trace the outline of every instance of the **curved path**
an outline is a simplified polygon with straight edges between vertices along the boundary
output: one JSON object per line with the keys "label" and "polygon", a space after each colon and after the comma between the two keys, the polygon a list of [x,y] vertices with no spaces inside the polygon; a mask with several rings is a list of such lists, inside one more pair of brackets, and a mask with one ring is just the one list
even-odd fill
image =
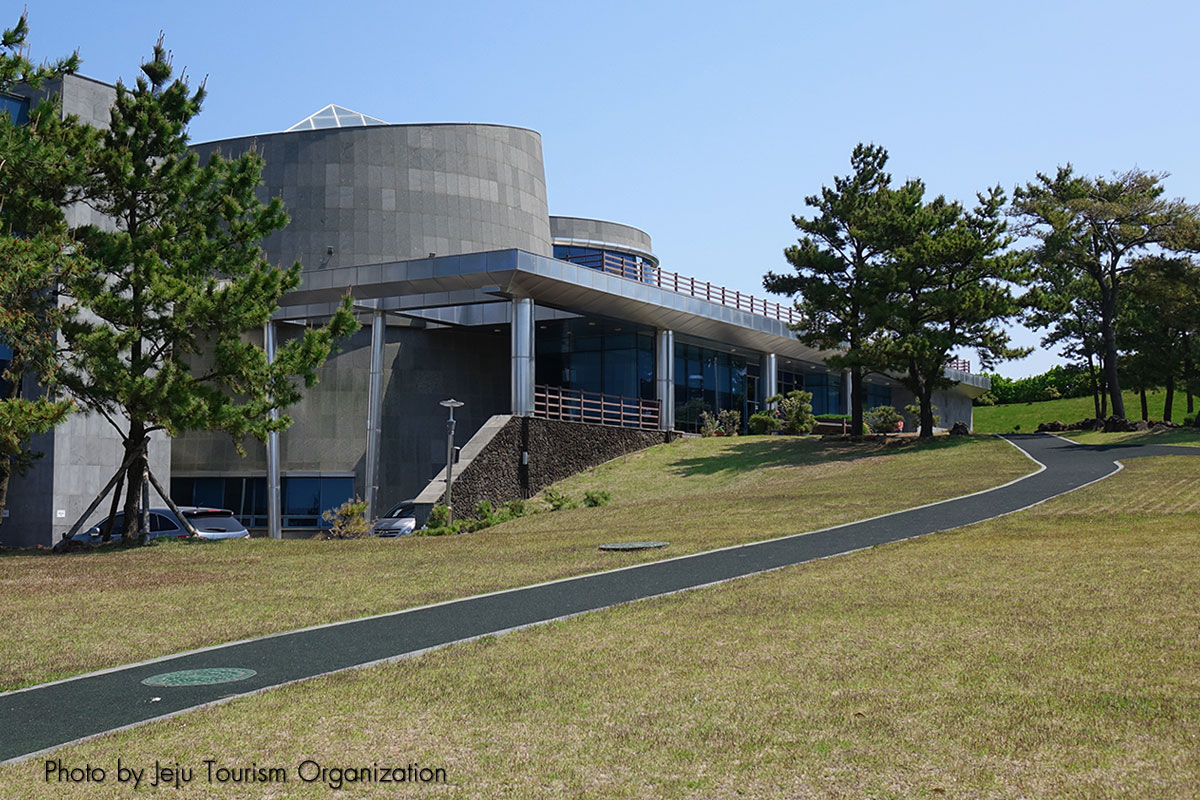
{"label": "curved path", "polygon": [[[1036,473],[987,491],[827,529],[468,598],[347,622],[327,625],[198,650],[0,694],[0,763],[16,762],[101,733],[132,726],[325,673],[407,657],[432,649],[490,634],[501,633],[613,605],[704,586],[768,570],[957,527],[1017,511],[1108,476],[1121,468],[1115,460],[1157,455],[1200,455],[1200,447],[1145,445],[1083,446],[1049,435],[1004,436],[1043,466]],[[168,672],[217,667],[249,668],[257,674],[238,682],[201,686],[153,688],[140,683],[147,677]]]}

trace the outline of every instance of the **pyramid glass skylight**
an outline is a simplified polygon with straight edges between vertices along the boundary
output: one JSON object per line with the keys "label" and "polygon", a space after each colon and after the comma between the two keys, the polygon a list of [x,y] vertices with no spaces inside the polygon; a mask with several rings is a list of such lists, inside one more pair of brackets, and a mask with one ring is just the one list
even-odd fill
{"label": "pyramid glass skylight", "polygon": [[286,131],[379,125],[385,125],[389,123],[337,105],[330,104],[290,127]]}

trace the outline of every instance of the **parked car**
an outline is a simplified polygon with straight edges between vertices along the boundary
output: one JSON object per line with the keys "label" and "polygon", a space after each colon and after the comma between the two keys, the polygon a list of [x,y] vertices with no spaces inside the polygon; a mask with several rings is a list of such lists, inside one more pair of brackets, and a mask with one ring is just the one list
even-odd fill
{"label": "parked car", "polygon": [[395,506],[385,514],[379,517],[374,524],[372,533],[377,536],[384,537],[392,537],[412,534],[416,528],[415,507],[415,500],[405,500]]}
{"label": "parked car", "polygon": [[[199,538],[213,540],[250,538],[249,531],[235,517],[232,510],[203,507],[179,506],[180,510],[195,529]],[[168,508],[153,508],[149,510],[150,524],[149,538],[188,538],[189,534],[174,513]],[[90,528],[75,535],[73,541],[100,542],[107,517]],[[114,537],[120,537],[124,523],[124,512],[115,515],[112,531]]]}

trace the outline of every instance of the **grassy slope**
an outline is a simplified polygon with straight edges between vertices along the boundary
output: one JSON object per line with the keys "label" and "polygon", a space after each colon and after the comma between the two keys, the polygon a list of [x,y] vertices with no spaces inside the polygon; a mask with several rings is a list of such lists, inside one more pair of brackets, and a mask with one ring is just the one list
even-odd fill
{"label": "grassy slope", "polygon": [[[977,433],[1035,432],[1039,424],[1056,420],[1069,424],[1094,416],[1094,405],[1090,397],[974,408],[974,426]],[[1134,434],[1106,434],[1090,432],[1086,434],[1072,434],[1071,438],[1090,444],[1112,443],[1122,441],[1174,444],[1200,443],[1200,429]],[[1150,419],[1162,419],[1165,399],[1165,392],[1159,390],[1148,393],[1148,409]],[[1140,401],[1136,393],[1125,392],[1126,413],[1132,418],[1140,418]],[[1186,406],[1184,396],[1177,391],[1173,415],[1176,422],[1182,422]]]}
{"label": "grassy slope", "polygon": [[[843,443],[785,437],[749,437],[684,441],[638,453],[568,482],[565,488],[578,498],[586,487],[612,491],[612,506],[536,515],[467,536],[333,542],[260,540],[195,544],[173,543],[135,550],[63,556],[19,555],[0,558],[0,603],[19,612],[0,616],[0,688],[9,688],[216,643],[391,610],[832,525],[996,485],[1030,471],[1032,464],[1013,448],[995,439],[942,439],[932,444]],[[597,546],[607,541],[666,539],[672,545],[664,550],[622,554],[597,552]]]}
{"label": "grassy slope", "polygon": [[[1200,494],[1193,459],[1138,459],[1110,479],[1010,517],[675,596],[630,605],[392,665],[312,681],[77,746],[56,754],[72,765],[175,761],[198,767],[204,759],[287,767],[293,784],[200,786],[194,797],[324,796],[319,786],[295,785],[294,766],[307,757],[331,764],[416,763],[447,768],[450,786],[420,786],[421,796],[668,798],[691,797],[1126,797],[1193,798],[1200,779],[1200,675],[1194,667],[1200,634]],[[0,797],[130,797],[119,785],[63,788],[42,783],[42,761],[0,769]],[[387,794],[377,789],[341,791],[347,797]]]}

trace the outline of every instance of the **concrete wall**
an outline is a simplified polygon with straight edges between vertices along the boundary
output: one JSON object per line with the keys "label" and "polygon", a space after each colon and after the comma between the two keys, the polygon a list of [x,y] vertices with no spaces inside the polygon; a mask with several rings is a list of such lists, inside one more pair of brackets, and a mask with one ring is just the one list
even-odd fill
{"label": "concrete wall", "polygon": [[[932,402],[935,408],[934,415],[939,419],[936,427],[949,429],[958,421],[963,421],[973,430],[973,406],[969,397],[952,389],[935,391],[932,396]],[[914,395],[904,387],[893,387],[893,406],[905,416],[905,431],[917,431],[918,421],[904,412],[904,406],[916,403]]]}
{"label": "concrete wall", "polygon": [[[384,358],[384,390],[380,474],[380,507],[385,507],[416,495],[445,464],[447,412],[438,402],[453,396],[467,404],[456,411],[456,443],[462,446],[491,415],[508,411],[509,337],[507,326],[481,328],[447,328],[426,329],[390,326],[387,330]],[[286,413],[295,421],[280,437],[282,475],[305,473],[354,473],[356,492],[365,494],[366,421],[370,370],[370,329],[365,327],[344,343],[319,371],[319,383],[305,392],[301,401]],[[240,457],[231,438],[223,434],[189,433],[175,440],[173,470],[179,476],[266,475],[265,446],[251,439],[243,443],[247,456]],[[299,334],[297,328],[280,325],[280,344]]]}
{"label": "concrete wall", "polygon": [[657,267],[658,259],[653,255],[650,236],[646,232],[628,225],[600,220],[574,217],[551,216],[549,221],[552,239],[555,244],[569,244],[599,247],[607,244],[618,250],[631,252],[646,257]]}
{"label": "concrete wall", "polygon": [[200,144],[194,148],[203,159],[216,150],[229,157],[255,147],[265,160],[263,198],[281,196],[292,222],[263,243],[272,262],[302,262],[306,269],[365,264],[513,248],[549,256],[551,251],[545,181],[540,134],[526,129],[492,125],[438,125],[393,125],[286,132]]}

